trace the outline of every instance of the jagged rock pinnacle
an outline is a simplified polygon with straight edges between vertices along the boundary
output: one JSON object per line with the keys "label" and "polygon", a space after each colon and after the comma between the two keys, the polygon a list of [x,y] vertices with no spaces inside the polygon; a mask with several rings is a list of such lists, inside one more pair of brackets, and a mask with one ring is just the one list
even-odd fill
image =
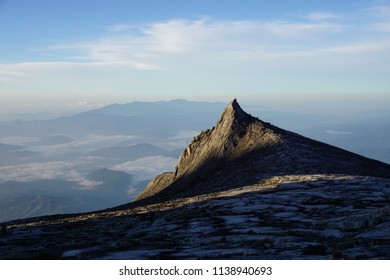
{"label": "jagged rock pinnacle", "polygon": [[229,126],[234,125],[232,124],[244,126],[248,124],[253,117],[248,114],[244,111],[242,109],[237,101],[237,99],[232,100],[225,109],[220,118],[217,124],[217,128],[220,129],[225,130],[229,128]]}
{"label": "jagged rock pinnacle", "polygon": [[[264,127],[262,122],[243,111],[235,98],[225,109],[215,127],[202,132],[197,136],[193,140],[181,154],[174,172],[165,173],[157,177],[151,181],[145,190],[137,199],[141,199],[155,194],[168,187],[180,189],[185,188],[193,182],[206,177],[224,166],[248,153],[254,149],[264,149],[275,144],[279,141],[278,136],[268,129]],[[258,141],[261,137],[262,141]]]}
{"label": "jagged rock pinnacle", "polygon": [[174,172],[169,172],[159,175],[150,181],[144,192],[139,195],[136,200],[143,200],[147,203],[180,197],[191,196],[255,184],[260,180],[281,175],[314,174],[343,174],[385,177],[390,177],[390,166],[305,137],[279,128],[249,115],[241,108],[235,98],[224,110],[215,127],[202,132],[197,136],[193,140],[181,154]]}

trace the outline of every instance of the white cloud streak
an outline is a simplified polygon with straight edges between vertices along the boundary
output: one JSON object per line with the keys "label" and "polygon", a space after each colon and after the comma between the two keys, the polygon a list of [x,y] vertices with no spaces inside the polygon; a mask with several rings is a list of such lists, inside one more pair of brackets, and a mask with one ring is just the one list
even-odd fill
{"label": "white cloud streak", "polygon": [[192,130],[181,130],[176,132],[176,135],[173,136],[168,138],[168,142],[166,144],[169,148],[173,149],[182,148],[184,149],[191,141],[193,137],[194,137],[200,133],[200,131]]}
{"label": "white cloud streak", "polygon": [[341,15],[331,13],[327,12],[313,12],[305,16],[305,18],[312,21],[325,21],[330,20],[337,19],[341,18]]}

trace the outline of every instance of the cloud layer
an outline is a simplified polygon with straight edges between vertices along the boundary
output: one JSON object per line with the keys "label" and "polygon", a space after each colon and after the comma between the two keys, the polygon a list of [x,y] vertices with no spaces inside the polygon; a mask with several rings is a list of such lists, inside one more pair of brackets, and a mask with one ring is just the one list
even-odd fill
{"label": "cloud layer", "polygon": [[54,162],[38,163],[22,164],[14,166],[8,166],[0,167],[0,181],[18,181],[25,182],[37,180],[44,180],[59,179],[66,180],[74,182],[83,188],[89,189],[101,184],[101,182],[96,182],[85,178],[81,173],[77,171],[76,164],[74,163],[62,161],[52,161]]}
{"label": "cloud layer", "polygon": [[135,180],[143,180],[150,179],[161,173],[165,172],[172,171],[178,160],[169,157],[159,156],[152,156],[150,157],[146,157],[132,161],[124,162],[126,163],[116,165],[111,168],[113,170],[122,171],[126,172],[130,174],[134,174]]}

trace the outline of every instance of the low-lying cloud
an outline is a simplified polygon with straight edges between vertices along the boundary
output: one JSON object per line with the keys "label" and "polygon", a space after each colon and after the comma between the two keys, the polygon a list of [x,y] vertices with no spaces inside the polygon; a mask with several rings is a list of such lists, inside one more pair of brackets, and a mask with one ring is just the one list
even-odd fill
{"label": "low-lying cloud", "polygon": [[168,148],[176,149],[179,148],[183,148],[187,146],[191,141],[193,137],[197,136],[200,132],[201,131],[191,130],[180,130],[173,136],[169,137],[167,142],[166,144]]}
{"label": "low-lying cloud", "polygon": [[132,161],[125,162],[125,163],[115,165],[111,168],[112,170],[123,171],[129,173],[133,175],[135,180],[141,180],[150,179],[161,173],[173,170],[178,160],[169,157],[159,156],[152,156],[150,157],[146,157]]}
{"label": "low-lying cloud", "polygon": [[74,182],[82,188],[90,189],[97,186],[101,184],[101,182],[97,182],[90,180],[86,178],[78,171],[76,166],[74,163],[62,161],[51,161],[53,162],[39,163],[35,163],[23,164],[12,166],[8,166],[0,167],[0,181],[18,181],[25,182],[37,180],[45,180],[60,179],[69,181]]}
{"label": "low-lying cloud", "polygon": [[40,152],[48,156],[61,155],[65,154],[69,152],[76,151],[81,154],[93,151],[99,149],[107,147],[111,147],[119,144],[123,142],[137,139],[137,136],[131,135],[104,135],[90,134],[71,142],[62,144],[47,146],[32,146],[28,149],[35,152]]}

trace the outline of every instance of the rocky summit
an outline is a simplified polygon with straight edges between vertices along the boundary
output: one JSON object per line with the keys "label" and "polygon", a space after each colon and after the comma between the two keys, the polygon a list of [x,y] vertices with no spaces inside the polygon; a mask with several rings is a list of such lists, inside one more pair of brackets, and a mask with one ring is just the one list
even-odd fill
{"label": "rocky summit", "polygon": [[201,132],[181,154],[175,170],[160,175],[153,179],[134,202],[114,208],[91,213],[42,217],[13,221],[3,225],[0,237],[0,259],[390,259],[390,166],[386,164],[313,140],[262,121],[244,112],[237,101],[233,100],[225,109],[214,128]]}
{"label": "rocky summit", "polygon": [[153,179],[142,194],[137,199],[153,198],[145,201],[161,200],[202,194],[250,185],[273,176],[288,175],[333,174],[365,175],[390,178],[390,172],[389,165],[313,140],[277,127],[253,117],[242,110],[235,98],[225,109],[215,127],[202,133],[193,139],[192,143],[182,152],[177,165],[175,171],[162,174]]}

